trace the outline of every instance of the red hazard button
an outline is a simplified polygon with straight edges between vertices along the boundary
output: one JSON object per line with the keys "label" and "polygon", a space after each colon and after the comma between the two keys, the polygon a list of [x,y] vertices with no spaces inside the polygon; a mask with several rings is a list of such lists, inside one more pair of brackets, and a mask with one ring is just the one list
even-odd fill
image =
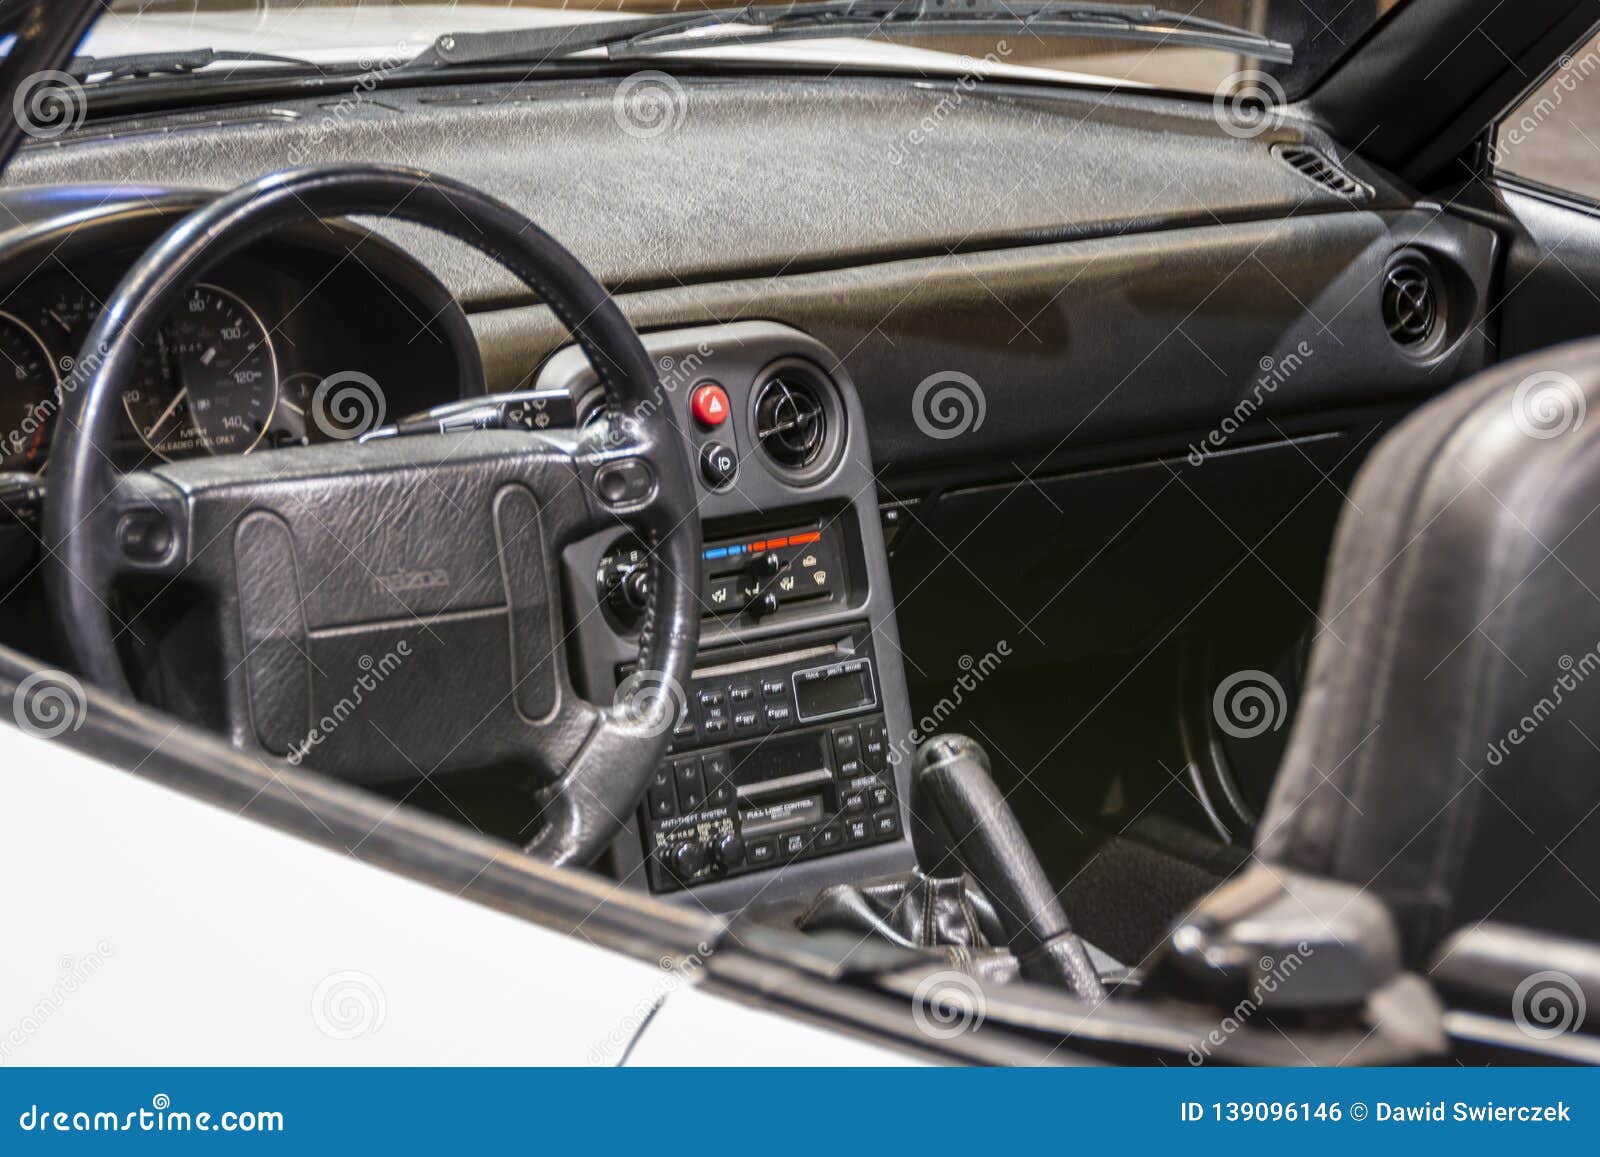
{"label": "red hazard button", "polygon": [[723,388],[715,383],[707,383],[696,388],[691,395],[691,413],[696,422],[704,428],[710,429],[720,426],[727,420],[729,413],[729,399]]}

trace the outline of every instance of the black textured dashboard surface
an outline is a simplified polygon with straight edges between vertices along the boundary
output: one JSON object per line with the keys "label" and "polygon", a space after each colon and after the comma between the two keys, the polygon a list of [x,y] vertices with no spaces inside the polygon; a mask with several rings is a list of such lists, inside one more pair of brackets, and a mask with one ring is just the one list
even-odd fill
{"label": "black textured dashboard surface", "polygon": [[[396,160],[455,176],[507,200],[561,239],[612,288],[635,288],[858,264],[877,260],[1054,241],[1105,233],[1346,209],[1349,204],[1305,179],[1271,153],[1272,141],[1321,137],[1292,121],[1250,140],[1230,136],[1215,122],[1210,101],[1141,99],[1083,90],[842,76],[831,78],[674,78],[664,130],[639,132],[613,78],[566,79],[509,86],[379,90],[356,101],[325,97],[228,110],[226,125],[213,117],[89,124],[79,133],[20,152],[5,178],[10,186],[92,182],[225,188],[297,164]],[[510,304],[527,296],[520,284],[456,243],[406,227],[381,228],[431,267],[469,305]],[[1399,202],[1379,175],[1362,170],[1383,202]]]}

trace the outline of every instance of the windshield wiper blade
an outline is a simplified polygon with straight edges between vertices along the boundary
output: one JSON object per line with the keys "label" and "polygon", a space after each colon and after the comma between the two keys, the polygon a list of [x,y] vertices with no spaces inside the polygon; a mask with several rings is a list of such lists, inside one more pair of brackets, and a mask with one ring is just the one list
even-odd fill
{"label": "windshield wiper blade", "polygon": [[202,48],[179,51],[122,54],[101,57],[76,56],[64,71],[75,80],[86,83],[92,76],[99,82],[121,79],[191,74],[216,63],[235,62],[287,64],[323,70],[323,66],[304,58],[260,52],[221,50]]}
{"label": "windshield wiper blade", "polygon": [[688,49],[798,39],[902,32],[919,36],[1028,31],[1058,36],[1131,40],[1216,49],[1284,64],[1293,62],[1294,46],[1234,25],[1151,6],[1045,0],[813,0],[785,5],[712,9],[690,16],[674,13],[640,18],[484,33],[461,33],[442,36],[413,63],[420,65],[545,61],[601,48],[613,60]]}

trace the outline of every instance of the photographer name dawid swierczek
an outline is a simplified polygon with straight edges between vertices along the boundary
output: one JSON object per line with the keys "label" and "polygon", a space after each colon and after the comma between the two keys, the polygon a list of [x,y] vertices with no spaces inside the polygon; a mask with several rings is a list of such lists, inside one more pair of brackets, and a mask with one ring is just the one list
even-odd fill
{"label": "photographer name dawid swierczek", "polygon": [[1476,1103],[1461,1101],[1447,1102],[1440,1100],[1413,1104],[1376,1101],[1372,1107],[1371,1120],[1382,1123],[1459,1122],[1503,1123],[1508,1122],[1535,1123],[1570,1123],[1572,1119],[1570,1106],[1564,1100],[1550,1104],[1501,1104],[1491,1101]]}

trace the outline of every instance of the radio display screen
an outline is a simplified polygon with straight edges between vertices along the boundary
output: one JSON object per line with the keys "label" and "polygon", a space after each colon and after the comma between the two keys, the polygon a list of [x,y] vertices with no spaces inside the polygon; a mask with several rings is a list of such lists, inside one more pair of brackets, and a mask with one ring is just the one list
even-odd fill
{"label": "radio display screen", "polygon": [[795,688],[798,712],[802,718],[812,718],[829,715],[868,705],[873,701],[869,670],[864,667],[852,672],[841,672],[821,679],[797,681]]}

